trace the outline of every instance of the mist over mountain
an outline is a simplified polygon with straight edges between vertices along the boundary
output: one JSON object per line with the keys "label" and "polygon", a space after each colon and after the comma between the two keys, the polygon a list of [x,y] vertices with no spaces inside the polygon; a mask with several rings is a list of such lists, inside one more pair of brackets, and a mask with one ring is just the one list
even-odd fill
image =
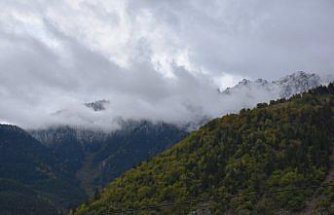
{"label": "mist over mountain", "polygon": [[[213,115],[209,116],[204,114],[193,107],[189,106],[189,111],[196,113],[198,117],[189,121],[185,121],[179,124],[176,123],[156,122],[149,120],[124,120],[122,116],[114,120],[109,114],[113,110],[112,101],[105,99],[99,100],[92,102],[80,104],[88,112],[75,112],[75,109],[61,110],[55,114],[59,116],[78,116],[82,118],[90,119],[91,126],[86,127],[81,124],[74,125],[68,124],[53,126],[40,129],[29,130],[31,135],[52,150],[55,154],[80,182],[82,187],[88,195],[92,195],[99,189],[129,169],[143,161],[152,157],[175,144],[185,136],[189,131],[194,130],[213,118],[228,113],[234,113],[239,111],[240,109],[253,107],[260,102],[268,102],[280,98],[288,98],[299,93],[305,92],[320,85],[328,82],[328,77],[323,78],[318,75],[305,73],[300,71],[271,82],[262,79],[258,79],[254,81],[244,79],[234,86],[223,91],[214,91],[218,100],[222,102],[221,110],[216,112],[217,116]],[[91,119],[89,114],[97,114],[106,121],[114,121],[115,127],[107,129],[101,125],[97,124]]]}
{"label": "mist over mountain", "polygon": [[262,103],[252,109],[243,109],[237,114],[229,114],[211,121],[189,135],[177,144],[155,157],[128,171],[112,182],[96,197],[87,204],[83,204],[72,213],[80,215],[114,213],[159,214],[275,214],[333,214],[334,210],[333,188],[334,172],[333,146],[334,130],[334,83],[327,86],[322,86],[311,90],[305,93],[295,95],[289,99],[281,99],[268,103]]}
{"label": "mist over mountain", "polygon": [[[149,121],[121,121],[120,129],[109,131],[96,129],[86,129],[82,127],[75,127],[65,126],[34,130],[29,130],[29,133],[15,126],[5,125],[0,125],[0,151],[2,160],[0,185],[3,189],[0,193],[0,204],[7,205],[5,209],[15,214],[15,198],[28,198],[31,200],[20,204],[20,210],[25,211],[36,205],[38,210],[33,213],[43,214],[45,210],[58,211],[63,214],[68,206],[74,206],[86,198],[95,194],[104,186],[130,169],[155,156],[161,152],[172,147],[180,140],[187,135],[187,127],[183,128],[170,124],[162,123],[153,123]],[[319,85],[319,79],[314,75],[309,75],[299,72],[280,82],[272,82],[273,85],[279,83],[289,91],[278,91],[281,92],[291,92],[291,89],[304,91],[313,84]],[[242,81],[228,92],[222,92],[220,96],[230,96],[234,93],[239,93],[246,89],[250,90],[253,85],[262,86],[270,92],[268,82],[263,80],[254,82],[248,81]],[[291,77],[304,76],[303,82],[299,77],[297,82],[291,82]],[[328,88],[319,87],[314,92],[321,93]],[[81,104],[88,109],[92,105]],[[332,94],[333,84],[329,90]],[[299,94],[296,98],[303,98]],[[91,104],[100,104],[100,101]]]}
{"label": "mist over mountain", "polygon": [[[332,114],[332,94],[333,85],[322,86],[334,80],[334,8],[334,0],[267,1],[259,0],[235,0],[205,1],[195,0],[165,1],[143,0],[40,0],[34,1],[0,0],[0,215],[48,214],[47,209],[62,214],[91,197],[99,200],[99,191],[129,171],[141,175],[136,169],[163,153],[174,151],[169,158],[158,165],[159,169],[151,169],[155,164],[142,173],[149,174],[167,168],[166,181],[175,187],[176,192],[170,192],[169,187],[151,191],[139,183],[146,183],[144,176],[139,178],[128,190],[130,195],[137,193],[141,194],[142,203],[149,204],[151,200],[146,197],[152,194],[160,194],[152,201],[168,200],[183,196],[190,191],[177,176],[179,168],[193,169],[203,182],[198,191],[208,195],[219,186],[217,202],[237,204],[239,200],[228,199],[239,189],[241,180],[235,171],[243,151],[255,156],[256,163],[252,178],[243,181],[262,193],[263,180],[256,183],[258,177],[263,177],[263,161],[271,163],[274,153],[279,161],[286,155],[281,167],[286,167],[287,179],[301,176],[294,173],[295,163],[290,165],[291,158],[302,158],[305,180],[317,175],[324,175],[332,164],[329,153],[330,148],[324,132],[331,132],[332,128],[321,129],[324,121],[333,126],[328,115]],[[267,202],[275,204],[275,199],[265,197],[262,202],[242,200],[242,212],[257,204],[259,212]],[[223,116],[232,122],[219,124],[212,136],[203,125]],[[221,131],[228,145],[226,151],[212,150],[206,144],[220,143]],[[298,196],[288,203],[301,210],[302,202]],[[112,198],[123,198],[121,202],[129,204],[137,201],[121,194]],[[196,135],[195,142],[184,142],[183,137]],[[216,161],[223,161],[219,174],[215,174]],[[95,215],[94,207],[87,203],[81,207],[85,213],[85,206]],[[305,144],[298,152],[293,150],[302,144],[297,138],[303,138]],[[271,148],[265,159],[254,152],[259,153]],[[246,135],[246,145],[240,145],[240,135]],[[181,164],[179,159],[192,161],[186,167]],[[257,122],[266,126],[263,135]],[[226,175],[226,187],[219,182]],[[327,117],[317,118],[316,113],[322,113]],[[326,147],[326,157],[320,147]],[[226,209],[218,207],[216,214]],[[251,160],[247,157],[243,160],[248,164]],[[313,136],[312,131],[317,131],[318,136]],[[150,178],[147,187],[152,188]],[[103,203],[103,209],[111,209]],[[268,174],[277,167],[268,169]],[[229,127],[227,131],[219,126]],[[282,152],[276,147],[284,147]],[[181,147],[176,145],[182,140]],[[171,170],[169,164],[175,164]],[[240,112],[240,117],[233,117]],[[325,157],[329,162],[322,162]],[[241,214],[235,207],[236,214]]]}
{"label": "mist over mountain", "polygon": [[258,79],[254,81],[244,79],[236,85],[232,87],[229,87],[222,92],[226,95],[231,95],[243,92],[247,96],[255,98],[256,94],[255,90],[271,93],[274,98],[280,97],[283,98],[288,98],[295,94],[302,93],[300,92],[305,92],[310,89],[314,88],[320,85],[328,84],[332,80],[334,80],[334,76],[325,76],[321,77],[315,73],[309,74],[302,71],[299,71],[289,75],[281,78],[275,81],[270,82],[266,80],[262,79]]}
{"label": "mist over mountain", "polygon": [[288,98],[296,94],[301,93],[318,86],[327,84],[334,79],[334,75],[326,75],[322,76],[312,73],[308,73],[301,71],[299,71],[283,77],[277,80],[271,82],[260,78],[253,81],[251,80],[244,79],[237,84],[235,86],[220,90],[221,93],[226,101],[227,105],[225,107],[228,111],[224,112],[235,112],[243,108],[247,108],[254,107],[257,103],[264,102],[281,98]]}
{"label": "mist over mountain", "polygon": [[[298,71],[271,82],[263,79],[250,80],[244,79],[234,86],[225,89],[217,90],[213,88],[198,100],[186,100],[172,101],[164,106],[158,105],[153,111],[149,105],[141,106],[134,105],[131,112],[125,111],[129,109],[120,109],[119,101],[115,102],[108,98],[72,106],[57,112],[51,116],[58,119],[59,125],[66,125],[91,129],[114,130],[121,129],[122,125],[128,121],[137,121],[146,120],[157,123],[162,122],[173,124],[190,130],[198,128],[198,126],[211,119],[227,113],[234,113],[239,111],[240,109],[253,107],[260,102],[266,102],[280,98],[288,98],[295,94],[301,93],[318,86],[326,84],[334,79],[332,75],[322,76],[312,73],[307,73],[302,71]],[[174,110],[174,108],[179,109],[181,110]]]}
{"label": "mist over mountain", "polygon": [[109,101],[105,100],[98,100],[98,101],[87,103],[85,103],[85,107],[86,106],[89,108],[93,109],[95,111],[100,111],[105,110],[106,107],[104,106],[110,103]]}

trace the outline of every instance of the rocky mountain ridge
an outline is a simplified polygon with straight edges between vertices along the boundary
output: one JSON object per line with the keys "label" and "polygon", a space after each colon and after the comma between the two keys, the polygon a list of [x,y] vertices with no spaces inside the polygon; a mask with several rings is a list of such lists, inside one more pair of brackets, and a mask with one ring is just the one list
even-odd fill
{"label": "rocky mountain ridge", "polygon": [[299,71],[281,78],[275,81],[270,82],[266,80],[259,78],[254,81],[245,79],[241,80],[239,83],[232,87],[229,87],[222,91],[222,95],[234,96],[242,94],[247,95],[251,97],[256,97],[257,93],[261,94],[266,93],[274,98],[271,99],[282,98],[288,98],[295,94],[301,93],[313,88],[317,87],[321,85],[325,85],[334,80],[334,76],[329,75],[327,76],[321,76],[314,73],[308,73],[301,71]]}

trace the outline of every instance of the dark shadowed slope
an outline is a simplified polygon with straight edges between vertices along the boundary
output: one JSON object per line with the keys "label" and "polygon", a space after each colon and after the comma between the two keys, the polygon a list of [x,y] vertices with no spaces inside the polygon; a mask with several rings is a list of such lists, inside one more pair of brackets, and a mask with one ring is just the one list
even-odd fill
{"label": "dark shadowed slope", "polygon": [[26,132],[18,127],[9,125],[0,125],[0,202],[1,214],[56,214],[62,212],[67,208],[76,205],[85,198],[85,194],[79,187],[77,181],[73,179],[67,169],[59,165],[59,160],[50,150],[35,139]]}

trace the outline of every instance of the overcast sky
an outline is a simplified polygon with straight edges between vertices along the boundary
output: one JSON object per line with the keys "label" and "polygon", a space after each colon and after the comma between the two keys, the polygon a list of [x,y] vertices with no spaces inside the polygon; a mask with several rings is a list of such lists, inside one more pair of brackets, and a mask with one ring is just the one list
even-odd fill
{"label": "overcast sky", "polygon": [[[334,74],[334,1],[330,0],[219,0],[215,1],[193,0],[171,0],[167,1],[145,0],[128,1],[124,0],[96,0],[92,1],[76,0],[0,0],[0,121],[18,124],[24,127],[35,127],[55,123],[86,123],[94,125],[113,126],[113,120],[119,117],[127,119],[138,119],[149,118],[154,120],[177,121],[186,121],[204,115],[215,115],[230,104],[218,99],[216,89],[233,85],[243,78],[253,79],[262,78],[273,80],[299,70],[321,74]],[[81,103],[107,98],[110,102],[107,113],[92,112]]]}

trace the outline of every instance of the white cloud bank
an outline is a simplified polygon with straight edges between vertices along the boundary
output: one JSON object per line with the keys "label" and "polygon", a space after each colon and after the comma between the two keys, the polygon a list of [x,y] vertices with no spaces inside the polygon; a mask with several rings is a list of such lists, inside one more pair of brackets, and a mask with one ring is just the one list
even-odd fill
{"label": "white cloud bank", "polygon": [[[122,0],[116,1],[48,0],[23,1],[19,0],[1,0],[0,9],[0,121],[18,124],[24,127],[37,127],[45,125],[62,123],[109,127],[117,126],[114,121],[120,117],[127,119],[142,119],[161,120],[177,123],[196,120],[204,116],[213,117],[235,108],[235,103],[221,98],[216,89],[232,85],[244,77],[254,79],[260,77],[272,80],[298,70],[323,74],[333,73],[334,65],[332,58],[334,54],[334,2],[330,0],[262,1],[257,0],[243,1],[202,1],[198,0],[164,1],[143,0],[133,1]],[[100,99],[110,99],[109,108],[103,112],[93,112],[81,104]],[[65,110],[60,114],[53,114],[59,110]]]}

